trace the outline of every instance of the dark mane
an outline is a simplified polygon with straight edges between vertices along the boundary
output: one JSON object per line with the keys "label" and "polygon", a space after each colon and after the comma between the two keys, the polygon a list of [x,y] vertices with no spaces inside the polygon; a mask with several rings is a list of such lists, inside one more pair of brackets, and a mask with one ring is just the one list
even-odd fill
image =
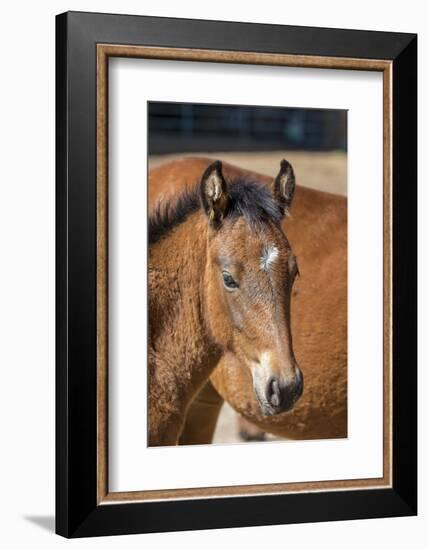
{"label": "dark mane", "polygon": [[[270,221],[278,224],[282,220],[283,214],[279,205],[266,187],[260,183],[242,178],[238,178],[229,182],[228,190],[231,198],[227,217],[244,217],[251,226],[257,226]],[[159,203],[155,209],[149,216],[148,227],[149,245],[156,243],[172,229],[186,220],[188,216],[199,210],[202,206],[200,195],[200,186],[196,185],[193,189],[183,191],[179,196],[165,203]]]}

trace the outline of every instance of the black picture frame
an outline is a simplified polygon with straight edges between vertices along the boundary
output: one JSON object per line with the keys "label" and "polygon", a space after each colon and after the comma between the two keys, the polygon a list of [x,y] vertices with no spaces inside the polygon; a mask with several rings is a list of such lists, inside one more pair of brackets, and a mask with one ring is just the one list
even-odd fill
{"label": "black picture frame", "polygon": [[[56,533],[66,537],[75,537],[310,522],[415,515],[417,511],[417,259],[417,35],[410,34],[119,15],[69,12],[56,17]],[[98,43],[239,51],[384,60],[392,61],[392,182],[392,248],[393,289],[392,293],[393,369],[392,385],[393,413],[393,480],[391,488],[329,491],[270,495],[97,505],[97,460],[96,291],[96,173],[97,169],[96,116],[96,47]]]}

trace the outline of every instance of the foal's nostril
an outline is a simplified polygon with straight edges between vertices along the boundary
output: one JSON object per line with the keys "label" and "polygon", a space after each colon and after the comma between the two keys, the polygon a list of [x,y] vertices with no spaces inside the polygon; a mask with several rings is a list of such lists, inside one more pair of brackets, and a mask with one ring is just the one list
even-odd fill
{"label": "foal's nostril", "polygon": [[281,395],[280,382],[277,377],[272,377],[268,382],[266,390],[266,396],[269,403],[274,407],[279,407],[281,403]]}

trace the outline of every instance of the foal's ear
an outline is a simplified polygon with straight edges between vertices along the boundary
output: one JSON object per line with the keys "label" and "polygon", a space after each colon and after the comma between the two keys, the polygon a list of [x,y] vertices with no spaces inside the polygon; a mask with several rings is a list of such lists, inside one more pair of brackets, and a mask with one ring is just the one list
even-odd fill
{"label": "foal's ear", "polygon": [[279,203],[284,215],[287,215],[293,199],[295,188],[295,178],[294,171],[290,163],[283,158],[280,165],[280,170],[274,181],[273,188],[273,193],[275,198]]}
{"label": "foal's ear", "polygon": [[202,205],[211,225],[218,226],[227,214],[230,198],[228,191],[227,184],[222,173],[222,163],[218,160],[207,167],[201,179],[200,189]]}

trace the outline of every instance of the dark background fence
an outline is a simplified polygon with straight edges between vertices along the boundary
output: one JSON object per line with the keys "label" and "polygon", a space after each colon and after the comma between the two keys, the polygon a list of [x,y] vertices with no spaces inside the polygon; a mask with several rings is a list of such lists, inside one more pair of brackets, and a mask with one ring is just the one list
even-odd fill
{"label": "dark background fence", "polygon": [[275,107],[216,105],[186,103],[149,102],[149,154],[162,154],[187,152],[292,150],[325,151],[338,150],[347,151],[347,110],[311,109]]}

